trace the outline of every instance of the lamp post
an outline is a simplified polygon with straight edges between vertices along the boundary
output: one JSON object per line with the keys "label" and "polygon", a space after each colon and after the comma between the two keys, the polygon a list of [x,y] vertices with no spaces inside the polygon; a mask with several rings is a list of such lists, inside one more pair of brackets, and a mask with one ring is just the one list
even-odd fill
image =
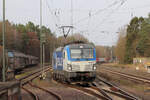
{"label": "lamp post", "polygon": [[6,73],[5,72],[6,68],[5,63],[5,0],[3,0],[3,67],[2,71],[3,77],[3,82],[7,81],[6,80]]}

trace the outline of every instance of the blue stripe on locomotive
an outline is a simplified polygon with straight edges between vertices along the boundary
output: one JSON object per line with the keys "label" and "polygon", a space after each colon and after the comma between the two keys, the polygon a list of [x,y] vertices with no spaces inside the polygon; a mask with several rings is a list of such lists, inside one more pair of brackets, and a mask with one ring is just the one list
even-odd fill
{"label": "blue stripe on locomotive", "polygon": [[[71,61],[87,61],[87,59],[81,58],[83,59],[72,59],[71,56],[70,51],[70,47],[68,46],[66,46],[65,49],[67,52],[68,56],[68,60]],[[88,62],[89,61],[96,61],[96,51],[94,47],[93,49],[93,58],[88,58]]]}
{"label": "blue stripe on locomotive", "polygon": [[53,63],[54,61],[53,68],[55,70],[63,70],[63,55],[62,57],[63,53],[59,51],[60,52],[54,52],[53,55],[53,61],[54,59]]}

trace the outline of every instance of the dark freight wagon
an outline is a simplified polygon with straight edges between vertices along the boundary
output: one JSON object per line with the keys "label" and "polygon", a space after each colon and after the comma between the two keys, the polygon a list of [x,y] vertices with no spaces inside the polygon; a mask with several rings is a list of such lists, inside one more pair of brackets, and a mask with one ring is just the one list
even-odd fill
{"label": "dark freight wagon", "polygon": [[35,65],[38,64],[38,57],[35,57],[30,55],[26,55],[26,54],[14,51],[10,51],[8,52],[8,56],[10,67],[10,68],[15,69],[13,70],[17,71],[21,70],[27,66],[31,65]]}
{"label": "dark freight wagon", "polygon": [[[7,80],[10,80],[13,76],[14,78],[14,72],[17,72],[28,66],[33,65],[39,64],[38,63],[38,57],[33,56],[24,54],[25,53],[22,53],[14,51],[7,51],[6,49],[5,54],[6,60],[5,58],[6,64],[6,72]],[[3,59],[3,55],[2,46],[0,46],[0,81],[2,81],[2,75]]]}

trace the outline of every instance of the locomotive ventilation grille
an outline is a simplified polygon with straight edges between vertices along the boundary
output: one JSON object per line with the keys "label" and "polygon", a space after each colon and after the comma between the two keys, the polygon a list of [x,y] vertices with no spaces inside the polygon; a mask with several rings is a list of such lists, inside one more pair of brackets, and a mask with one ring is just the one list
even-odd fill
{"label": "locomotive ventilation grille", "polygon": [[80,65],[72,65],[72,70],[75,71],[79,71],[80,69]]}
{"label": "locomotive ventilation grille", "polygon": [[72,65],[72,71],[81,71],[79,70],[88,71],[92,71],[92,69],[91,65]]}
{"label": "locomotive ventilation grille", "polygon": [[85,65],[85,71],[91,71],[92,69],[91,65]]}

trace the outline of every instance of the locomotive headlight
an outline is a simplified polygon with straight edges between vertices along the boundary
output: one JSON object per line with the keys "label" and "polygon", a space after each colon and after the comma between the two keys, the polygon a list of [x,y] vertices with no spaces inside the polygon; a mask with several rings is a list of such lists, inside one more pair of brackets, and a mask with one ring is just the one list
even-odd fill
{"label": "locomotive headlight", "polygon": [[72,70],[72,65],[68,64],[67,63],[67,68],[68,70]]}
{"label": "locomotive headlight", "polygon": [[93,64],[93,70],[97,70],[95,69],[97,68],[95,64]]}

